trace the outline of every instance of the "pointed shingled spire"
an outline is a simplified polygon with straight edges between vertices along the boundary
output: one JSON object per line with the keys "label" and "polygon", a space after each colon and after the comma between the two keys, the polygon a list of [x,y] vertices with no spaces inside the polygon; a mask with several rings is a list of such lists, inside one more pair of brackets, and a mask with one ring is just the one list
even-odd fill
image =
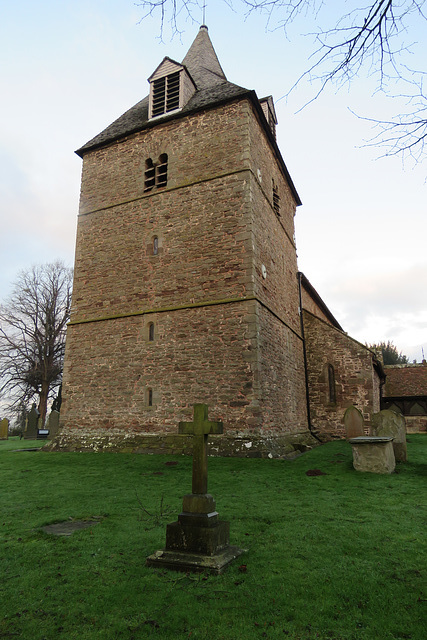
{"label": "pointed shingled spire", "polygon": [[207,26],[202,25],[199,30],[198,34],[193,42],[182,63],[188,70],[196,84],[198,90],[217,85],[228,80],[227,79],[220,64],[209,36]]}

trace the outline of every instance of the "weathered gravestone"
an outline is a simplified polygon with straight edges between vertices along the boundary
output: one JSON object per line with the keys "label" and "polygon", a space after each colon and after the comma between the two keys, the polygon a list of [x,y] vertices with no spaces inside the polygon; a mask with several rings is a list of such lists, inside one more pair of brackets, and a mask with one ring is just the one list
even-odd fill
{"label": "weathered gravestone", "polygon": [[31,409],[29,413],[28,412],[26,427],[24,435],[24,439],[37,439],[38,431],[38,425],[40,414],[37,409],[35,404],[33,404]]}
{"label": "weathered gravestone", "polygon": [[47,420],[46,424],[46,428],[49,432],[48,439],[53,439],[57,435],[59,428],[59,421],[60,415],[59,411],[52,410]]}
{"label": "weathered gravestone", "polygon": [[373,436],[393,436],[393,445],[395,460],[401,462],[407,462],[406,423],[403,415],[391,410],[383,410],[378,413],[373,414],[371,432]]}
{"label": "weathered gravestone", "polygon": [[218,574],[244,551],[239,548],[229,545],[229,522],[219,521],[214,497],[207,493],[207,442],[209,434],[219,434],[223,432],[223,426],[221,422],[208,421],[208,406],[203,404],[194,404],[194,422],[179,422],[179,433],[193,435],[193,460],[192,493],[184,496],[182,512],[178,515],[178,521],[167,525],[166,536],[166,548],[148,557],[147,566],[166,568],[183,571],[207,571]]}
{"label": "weathered gravestone", "polygon": [[3,418],[0,422],[0,440],[7,440],[8,438],[9,421],[7,418]]}
{"label": "weathered gravestone", "polygon": [[364,419],[362,413],[354,406],[349,406],[345,412],[344,417],[344,421],[346,436],[347,441],[348,439],[363,436],[365,435],[364,426]]}
{"label": "weathered gravestone", "polygon": [[[346,411],[344,415],[344,421],[347,438],[352,447],[353,457],[353,466],[355,470],[360,471],[384,474],[393,472],[395,468],[395,460],[393,448],[393,438],[381,436],[365,436],[363,415],[356,407],[350,406]],[[360,434],[358,435],[349,435],[351,434]]]}

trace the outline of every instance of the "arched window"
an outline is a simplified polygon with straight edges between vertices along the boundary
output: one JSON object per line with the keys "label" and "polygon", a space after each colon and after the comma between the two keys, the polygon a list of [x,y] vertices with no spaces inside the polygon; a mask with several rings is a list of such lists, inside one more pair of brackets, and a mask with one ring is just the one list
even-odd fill
{"label": "arched window", "polygon": [[335,375],[334,368],[330,363],[328,366],[328,385],[329,399],[329,403],[334,404],[336,404],[336,394]]}
{"label": "arched window", "polygon": [[155,185],[155,167],[153,162],[151,158],[148,158],[145,163],[144,186],[144,191],[146,192],[151,190]]}
{"label": "arched window", "polygon": [[147,405],[150,407],[154,406],[153,405],[153,390],[150,388],[148,388],[147,391]]}
{"label": "arched window", "polygon": [[145,162],[144,183],[144,192],[152,191],[153,187],[160,188],[167,186],[168,176],[168,156],[166,153],[162,153],[156,163],[153,162],[152,158],[147,158]]}
{"label": "arched window", "polygon": [[158,255],[158,251],[159,247],[158,242],[158,237],[156,236],[154,236],[153,241],[153,255]]}
{"label": "arched window", "polygon": [[148,340],[150,341],[154,341],[154,323],[150,322],[148,326]]}
{"label": "arched window", "polygon": [[156,183],[157,187],[163,187],[167,185],[168,161],[168,156],[165,152],[159,156],[159,161],[156,167]]}

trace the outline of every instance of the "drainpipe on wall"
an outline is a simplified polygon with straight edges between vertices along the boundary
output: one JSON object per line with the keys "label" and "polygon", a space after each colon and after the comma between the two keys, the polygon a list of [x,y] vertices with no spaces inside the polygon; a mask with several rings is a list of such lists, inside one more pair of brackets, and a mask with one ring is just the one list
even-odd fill
{"label": "drainpipe on wall", "polygon": [[309,394],[308,371],[307,357],[305,337],[304,328],[303,313],[302,300],[302,286],[301,282],[303,273],[299,272],[297,274],[298,279],[299,299],[299,309],[300,321],[301,333],[303,348],[304,367],[305,375],[306,400],[308,427],[311,434],[315,439],[321,443],[324,442],[314,433],[311,422],[310,405]]}

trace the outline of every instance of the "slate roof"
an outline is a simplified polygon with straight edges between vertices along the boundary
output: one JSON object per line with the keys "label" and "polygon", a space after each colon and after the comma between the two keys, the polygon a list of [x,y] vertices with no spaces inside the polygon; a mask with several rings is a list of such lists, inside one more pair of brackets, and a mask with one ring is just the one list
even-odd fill
{"label": "slate roof", "polygon": [[[100,133],[75,152],[81,157],[88,151],[151,126],[155,126],[159,123],[159,119],[149,120],[148,116],[149,96],[147,96],[131,108]],[[212,107],[232,99],[245,96],[251,92],[238,86],[228,82],[222,82],[221,84],[198,91],[193,96],[189,101],[179,112],[175,112],[167,116],[163,117],[161,121],[185,116],[192,112],[208,107]]]}
{"label": "slate roof", "polygon": [[148,120],[149,95],[127,111],[99,134],[76,151],[77,155],[83,158],[84,154],[91,150],[105,145],[147,128],[155,126],[164,121],[180,118],[205,108],[211,108],[227,102],[246,97],[252,102],[262,122],[296,200],[297,205],[301,204],[300,199],[278,148],[275,138],[266,120],[261,106],[255,92],[239,86],[228,81],[219,62],[209,36],[207,27],[202,25],[194,41],[186,55],[182,63],[195,83],[197,88],[196,92],[180,111],[176,111],[160,118]]}
{"label": "slate roof", "polygon": [[208,34],[207,26],[201,25],[199,32],[184,59],[182,63],[187,69],[195,82],[198,89],[203,89],[222,83],[227,80],[218,59]]}

